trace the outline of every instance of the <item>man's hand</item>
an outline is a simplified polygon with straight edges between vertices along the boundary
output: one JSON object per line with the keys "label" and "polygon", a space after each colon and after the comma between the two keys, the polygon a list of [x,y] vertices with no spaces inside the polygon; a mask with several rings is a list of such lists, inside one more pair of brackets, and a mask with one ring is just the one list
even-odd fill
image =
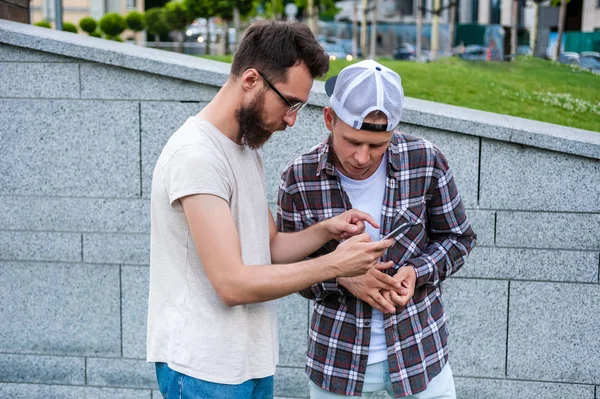
{"label": "man's hand", "polygon": [[413,266],[408,264],[399,268],[398,272],[392,277],[400,283],[401,288],[396,290],[389,290],[382,293],[382,296],[389,302],[393,303],[397,306],[401,307],[405,307],[414,294],[416,279],[416,272]]}
{"label": "man's hand", "polygon": [[354,236],[338,245],[335,251],[327,255],[330,261],[332,266],[336,268],[336,275],[339,277],[350,277],[364,274],[374,267],[382,267],[376,262],[395,241],[391,239],[373,242],[367,232],[359,235]]}
{"label": "man's hand", "polygon": [[351,209],[343,213],[327,220],[323,221],[323,226],[332,237],[334,239],[338,240],[347,239],[363,232],[365,228],[364,222],[367,222],[377,229],[381,226],[367,213],[355,209]]}
{"label": "man's hand", "polygon": [[393,266],[393,262],[379,263],[376,268],[372,268],[364,275],[353,277],[340,277],[338,280],[339,284],[343,286],[347,289],[356,297],[366,302],[370,305],[383,313],[394,313],[396,309],[395,304],[391,299],[386,299],[380,292],[395,292],[397,291],[404,292],[406,289],[401,287],[401,283],[393,277],[386,274],[380,271],[389,268]]}

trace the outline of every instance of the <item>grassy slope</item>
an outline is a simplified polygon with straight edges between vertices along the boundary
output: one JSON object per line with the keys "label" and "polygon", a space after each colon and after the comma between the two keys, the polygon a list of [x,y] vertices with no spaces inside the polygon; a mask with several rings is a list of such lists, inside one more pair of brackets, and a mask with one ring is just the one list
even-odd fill
{"label": "grassy slope", "polygon": [[[521,57],[511,63],[468,62],[452,57],[433,63],[424,64],[383,59],[378,60],[383,64],[398,72],[402,78],[406,96],[422,99],[553,123],[595,131],[600,131],[600,76],[545,60],[529,57]],[[333,61],[328,76],[334,75],[350,63],[345,61]],[[232,56],[210,57],[210,58],[230,62]]]}

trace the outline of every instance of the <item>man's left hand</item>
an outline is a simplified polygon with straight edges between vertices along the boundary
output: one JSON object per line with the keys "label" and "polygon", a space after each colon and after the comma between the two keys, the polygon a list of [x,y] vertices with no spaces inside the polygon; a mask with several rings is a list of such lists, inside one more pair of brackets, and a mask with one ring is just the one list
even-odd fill
{"label": "man's left hand", "polygon": [[400,282],[401,286],[400,292],[390,291],[386,291],[382,293],[385,299],[392,303],[394,303],[400,307],[405,307],[414,294],[416,279],[416,272],[413,266],[408,264],[399,268],[397,273],[393,277]]}

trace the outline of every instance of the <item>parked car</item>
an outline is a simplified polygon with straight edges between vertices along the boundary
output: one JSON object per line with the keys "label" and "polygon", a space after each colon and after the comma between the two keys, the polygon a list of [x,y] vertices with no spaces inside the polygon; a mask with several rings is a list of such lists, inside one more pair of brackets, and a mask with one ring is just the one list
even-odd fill
{"label": "parked car", "polygon": [[579,65],[579,54],[575,52],[564,52],[560,54],[559,53],[559,57],[558,62],[563,64],[574,65]]}
{"label": "parked car", "polygon": [[328,54],[331,61],[340,60],[352,61],[353,59],[352,55],[347,52],[342,45],[338,44],[330,43],[321,43],[321,45],[327,54]]}
{"label": "parked car", "polygon": [[600,74],[600,53],[594,52],[581,52],[579,59],[579,66],[592,72],[596,74]]}
{"label": "parked car", "polygon": [[393,58],[397,60],[414,60],[416,52],[415,48],[412,44],[408,43],[403,43],[397,48],[393,51]]}
{"label": "parked car", "polygon": [[[341,45],[347,53],[352,54],[353,47],[352,40],[350,39],[338,39],[337,43]],[[358,43],[357,44],[357,55],[358,59],[363,57],[362,52]]]}
{"label": "parked car", "polygon": [[483,46],[479,45],[468,45],[460,55],[459,53],[459,57],[465,60],[474,61],[487,61],[487,48]]}
{"label": "parked car", "polygon": [[585,51],[580,53],[580,59],[583,57],[588,57],[593,58],[599,61],[600,61],[600,54],[599,52],[591,51]]}

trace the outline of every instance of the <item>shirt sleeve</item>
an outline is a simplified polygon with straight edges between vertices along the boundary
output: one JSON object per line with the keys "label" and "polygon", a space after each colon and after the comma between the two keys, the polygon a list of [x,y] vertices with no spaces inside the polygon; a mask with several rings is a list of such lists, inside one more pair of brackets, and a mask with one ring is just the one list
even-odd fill
{"label": "shirt sleeve", "polygon": [[[277,219],[277,227],[279,232],[293,232],[302,230],[309,227],[305,222],[299,209],[302,205],[297,205],[297,201],[302,201],[298,193],[292,194],[290,188],[290,181],[293,186],[293,175],[290,170],[286,170],[283,174],[280,183],[278,196]],[[339,285],[337,279],[332,279],[311,286],[300,291],[299,294],[308,299],[315,299],[318,303],[330,295],[344,295],[345,289]],[[331,252],[325,248],[332,246],[329,243],[308,258],[314,258],[322,255],[326,252]]]}
{"label": "shirt sleeve", "polygon": [[407,263],[413,265],[417,274],[416,288],[427,284],[435,285],[460,269],[476,242],[476,236],[469,222],[451,171],[444,154],[435,147],[434,176],[427,196],[428,200],[426,204],[427,214],[429,221],[429,232],[430,242],[419,257],[410,259]]}
{"label": "shirt sleeve", "polygon": [[206,194],[218,196],[229,203],[232,193],[230,173],[225,160],[215,152],[197,143],[186,145],[176,150],[168,161],[163,167],[163,174],[164,184],[171,206],[175,209],[181,209],[180,199],[186,196],[198,194]]}

